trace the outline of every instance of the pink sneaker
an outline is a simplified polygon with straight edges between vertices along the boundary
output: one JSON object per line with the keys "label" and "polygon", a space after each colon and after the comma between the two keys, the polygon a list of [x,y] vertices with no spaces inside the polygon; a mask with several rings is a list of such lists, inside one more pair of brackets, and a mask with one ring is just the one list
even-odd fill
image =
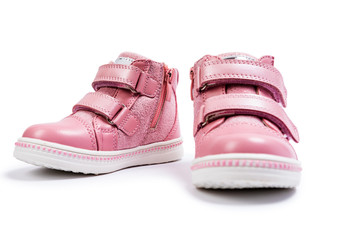
{"label": "pink sneaker", "polygon": [[230,53],[217,56],[205,56],[195,63],[191,71],[191,78],[192,82],[191,93],[194,104],[194,133],[196,148],[196,155],[191,167],[193,182],[197,187],[210,188],[261,188],[265,187],[284,188],[291,188],[299,185],[301,166],[294,150],[289,142],[290,138],[297,142],[299,141],[299,136],[296,128],[282,108],[286,106],[286,90],[280,73],[274,66],[274,58],[270,56],[265,56],[259,59],[243,53]]}
{"label": "pink sneaker", "polygon": [[175,91],[178,83],[178,69],[170,69],[163,63],[159,63],[133,53],[122,53],[116,61],[101,66],[92,84],[95,91],[87,94],[73,107],[72,114],[57,123],[40,124],[29,127],[15,145],[14,156],[18,159],[36,165],[67,171],[96,174],[106,173],[133,166],[168,162],[180,159],[183,154],[177,111],[177,103]]}

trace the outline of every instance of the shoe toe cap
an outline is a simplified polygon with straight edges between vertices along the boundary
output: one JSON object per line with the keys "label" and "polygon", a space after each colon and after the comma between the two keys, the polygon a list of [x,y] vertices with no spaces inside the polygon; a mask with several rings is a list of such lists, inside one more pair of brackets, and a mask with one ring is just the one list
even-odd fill
{"label": "shoe toe cap", "polygon": [[238,127],[228,131],[213,130],[215,131],[207,136],[205,135],[200,144],[197,144],[196,157],[202,157],[207,155],[211,155],[231,153],[243,153],[266,154],[274,155],[296,159],[298,159],[293,148],[288,141],[277,133],[262,129],[249,127]]}
{"label": "shoe toe cap", "polygon": [[51,123],[39,124],[31,126],[24,131],[23,137],[37,139],[50,142],[55,143],[61,144],[73,147],[85,149],[90,150],[96,150],[96,142],[94,134],[94,131],[78,120],[77,119],[68,117],[60,121],[55,123]]}

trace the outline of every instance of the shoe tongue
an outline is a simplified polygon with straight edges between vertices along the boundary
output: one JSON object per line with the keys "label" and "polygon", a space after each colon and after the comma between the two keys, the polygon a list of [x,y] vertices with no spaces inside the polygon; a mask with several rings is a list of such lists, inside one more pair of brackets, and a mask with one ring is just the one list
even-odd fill
{"label": "shoe tongue", "polygon": [[236,53],[227,53],[218,55],[218,57],[219,57],[225,60],[228,59],[244,60],[257,61],[259,60],[253,56],[250,55],[245,53],[238,53],[234,52]]}
{"label": "shoe tongue", "polygon": [[113,63],[116,64],[128,65],[132,65],[137,67],[146,72],[146,71],[150,70],[147,68],[149,67],[148,62],[151,60],[147,58],[138,54],[129,52],[122,52],[118,57]]}
{"label": "shoe tongue", "polygon": [[118,57],[114,62],[115,64],[130,65],[135,61],[135,59],[127,57]]}
{"label": "shoe tongue", "polygon": [[143,60],[147,60],[147,58],[138,54],[130,52],[122,52],[115,61],[114,63],[116,64],[131,65],[134,61],[142,59]]}

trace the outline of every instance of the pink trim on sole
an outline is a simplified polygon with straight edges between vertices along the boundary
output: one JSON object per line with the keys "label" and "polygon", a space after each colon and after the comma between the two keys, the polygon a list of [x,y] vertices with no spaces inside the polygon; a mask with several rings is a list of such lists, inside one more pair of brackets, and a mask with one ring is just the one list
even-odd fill
{"label": "pink trim on sole", "polygon": [[67,156],[65,157],[74,158],[85,159],[93,161],[114,161],[139,155],[152,152],[156,152],[160,150],[166,150],[174,148],[181,145],[184,141],[180,141],[178,142],[164,146],[151,147],[146,149],[142,149],[137,151],[117,155],[109,156],[95,156],[93,155],[76,153],[68,151],[56,149],[57,148],[46,147],[41,145],[25,143],[26,142],[16,142],[15,145],[17,147],[27,148],[31,148],[33,150],[49,153],[48,154]]}
{"label": "pink trim on sole", "polygon": [[192,166],[191,165],[191,170],[197,170],[205,168],[220,167],[242,167],[263,168],[281,170],[285,170],[290,171],[299,172],[303,171],[301,167],[295,164],[288,163],[268,160],[245,160],[233,159],[229,159],[227,160],[215,160],[205,161],[197,163]]}

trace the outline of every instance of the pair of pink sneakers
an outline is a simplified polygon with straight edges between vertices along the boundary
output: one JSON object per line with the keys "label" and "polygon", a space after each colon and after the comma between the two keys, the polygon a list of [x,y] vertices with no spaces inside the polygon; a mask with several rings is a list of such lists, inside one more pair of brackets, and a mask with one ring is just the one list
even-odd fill
{"label": "pair of pink sneakers", "polygon": [[[36,165],[67,171],[95,174],[107,173],[133,166],[169,162],[183,158],[183,150],[177,108],[176,88],[179,78],[178,70],[136,54],[126,52],[121,54],[116,61],[101,66],[92,84],[95,91],[87,94],[73,107],[72,114],[58,122],[30,126],[16,143],[14,155],[17,159]],[[289,141],[291,139],[297,142],[299,138],[297,130],[284,111],[287,93],[280,73],[274,66],[274,57],[266,56],[259,59],[243,53],[228,53],[215,56],[203,56],[191,69],[191,97],[194,102],[194,127],[193,131],[196,147],[195,159],[191,165],[193,183],[198,187],[211,188],[258,188],[265,187],[288,188],[297,186],[300,180],[301,166]]]}

